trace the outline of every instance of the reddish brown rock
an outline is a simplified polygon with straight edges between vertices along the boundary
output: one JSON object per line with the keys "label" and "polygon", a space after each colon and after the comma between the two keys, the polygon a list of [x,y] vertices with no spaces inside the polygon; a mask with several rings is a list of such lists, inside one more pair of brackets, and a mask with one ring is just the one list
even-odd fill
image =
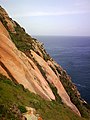
{"label": "reddish brown rock", "polygon": [[[49,65],[52,65],[54,68],[53,64],[56,64],[51,61],[46,62],[42,57],[41,51],[40,53],[39,51],[40,56],[32,50],[31,49],[32,58],[31,58],[27,57],[23,52],[19,51],[11,40],[8,32],[5,28],[1,22],[0,23],[0,73],[1,73],[5,75],[15,82],[24,85],[24,87],[28,89],[36,94],[38,94],[45,99],[50,100],[55,100],[55,97],[50,87],[49,86],[48,82],[53,84],[57,89],[59,95],[62,99],[63,102],[68,106],[77,114],[80,116],[80,114],[78,110],[74,104],[70,101],[70,98],[64,88],[59,78],[51,68]],[[9,19],[7,14],[6,14],[2,12],[2,14],[4,14],[4,18],[5,18],[8,24],[8,28],[12,31],[10,32],[15,32],[14,25],[15,27],[15,23],[11,22],[13,21]],[[42,68],[45,73],[46,77],[46,79],[41,73],[41,72],[36,64],[33,60],[32,57]],[[39,50],[38,48],[35,50]]]}

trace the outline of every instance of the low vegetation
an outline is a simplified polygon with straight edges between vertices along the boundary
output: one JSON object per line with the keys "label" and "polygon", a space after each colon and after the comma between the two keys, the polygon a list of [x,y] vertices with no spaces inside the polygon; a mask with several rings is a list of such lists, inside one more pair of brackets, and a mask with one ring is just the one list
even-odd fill
{"label": "low vegetation", "polygon": [[[18,116],[20,116],[20,113],[26,112],[26,111],[25,107],[28,106],[32,107],[36,109],[37,113],[39,113],[43,119],[44,120],[67,120],[65,119],[70,120],[86,120],[86,119],[78,117],[76,114],[71,111],[68,107],[63,104],[61,104],[55,101],[47,101],[43,99],[39,96],[34,94],[34,93],[29,92],[28,90],[23,87],[23,85],[17,84],[16,84],[12,81],[11,81],[7,78],[4,76],[0,74],[0,120],[4,119],[5,120],[20,120],[20,118]],[[15,111],[15,109],[19,111],[20,111],[19,115]]]}
{"label": "low vegetation", "polygon": [[80,95],[78,95],[77,90],[77,89],[73,83],[68,79],[67,78],[66,74],[63,70],[62,76],[61,74],[60,79],[69,96],[70,96],[71,101],[74,103],[79,110],[81,114],[82,117],[90,119],[90,109],[89,105],[84,103]]}
{"label": "low vegetation", "polygon": [[19,24],[15,22],[16,26],[15,29],[16,33],[14,33],[10,32],[10,35],[12,40],[15,44],[18,49],[23,52],[28,50],[33,49],[32,44],[33,42],[31,37],[26,33],[24,29],[19,26]]}
{"label": "low vegetation", "polygon": [[[60,79],[67,92],[70,97],[71,101],[76,105],[80,112],[82,116],[82,117],[77,116],[76,114],[72,112],[72,110],[62,103],[62,101],[57,92],[57,90],[53,85],[49,83],[49,85],[51,88],[56,98],[56,101],[47,101],[42,98],[39,96],[31,92],[24,88],[24,86],[20,84],[18,84],[10,80],[6,77],[1,74],[0,75],[0,120],[21,120],[22,116],[23,115],[21,114],[26,112],[26,106],[35,108],[38,114],[39,113],[43,119],[44,120],[89,120],[90,118],[90,110],[89,112],[90,107],[89,105],[81,102],[79,97],[77,95],[76,91],[72,89],[73,87],[73,85],[71,81],[67,80],[66,74],[63,70],[63,74],[56,66],[56,70],[55,71],[53,67],[51,67],[52,69],[56,74],[57,76],[57,71],[60,75]],[[15,32],[11,32],[8,27],[4,17],[0,13],[0,20],[8,31],[11,37],[11,39],[15,44],[18,49],[23,52],[28,56],[30,56],[30,51],[31,49],[35,51],[39,56],[40,54],[35,47],[39,49],[42,54],[44,60],[47,61],[51,59],[51,58],[46,52],[42,45],[37,42],[37,40],[33,38],[25,32],[25,31],[19,24],[14,21],[16,26],[14,26],[15,28]],[[44,78],[47,80],[46,74],[42,67],[34,59],[34,61],[39,69]],[[1,7],[0,6],[0,11],[4,10]],[[9,19],[11,19],[10,17]],[[82,118],[83,117],[85,118]]]}
{"label": "low vegetation", "polygon": [[15,44],[18,49],[23,52],[26,53],[26,51],[30,51],[30,49],[31,49],[37,53],[39,55],[40,55],[38,51],[40,51],[42,54],[44,60],[46,61],[50,59],[50,58],[49,54],[47,54],[43,46],[44,45],[40,43],[37,39],[33,38],[25,32],[24,28],[20,27],[20,25],[16,22],[14,21],[16,25],[15,27],[15,31],[16,33],[11,32],[8,30],[12,40]]}

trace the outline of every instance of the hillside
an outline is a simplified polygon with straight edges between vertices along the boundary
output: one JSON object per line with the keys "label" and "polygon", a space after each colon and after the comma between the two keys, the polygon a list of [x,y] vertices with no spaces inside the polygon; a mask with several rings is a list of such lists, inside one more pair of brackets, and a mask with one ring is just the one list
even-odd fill
{"label": "hillside", "polygon": [[[37,110],[44,120],[58,120],[62,119],[75,120],[83,119],[82,117],[89,119],[90,113],[89,106],[81,97],[75,85],[71,82],[71,78],[67,75],[66,71],[60,66],[49,56],[44,48],[42,43],[41,43],[37,40],[26,33],[24,28],[21,27],[18,23],[14,21],[10,18],[5,10],[0,6],[0,71],[1,75],[0,79],[1,84],[0,89],[1,90],[0,95],[1,96],[0,101],[1,106],[5,105],[6,112],[4,113],[2,109],[0,115],[2,119],[4,114],[5,119],[11,119],[10,116],[14,116],[13,120],[14,119],[16,119],[11,110],[10,114],[9,118],[8,118],[8,114],[7,112],[11,104],[12,107],[14,103],[17,106],[22,106],[23,104],[24,109],[26,106],[33,107]],[[53,111],[55,114],[55,116],[52,115]],[[18,99],[18,94],[20,94],[19,98]],[[20,87],[19,84],[23,84]],[[4,82],[8,80],[8,82]],[[47,110],[45,113],[45,109]],[[72,115],[69,114],[72,113]],[[34,102],[32,101],[35,100]]]}

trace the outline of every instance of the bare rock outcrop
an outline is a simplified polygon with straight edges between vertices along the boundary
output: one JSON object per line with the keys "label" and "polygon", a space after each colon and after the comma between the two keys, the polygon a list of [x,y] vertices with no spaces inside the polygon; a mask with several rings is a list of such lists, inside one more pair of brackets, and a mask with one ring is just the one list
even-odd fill
{"label": "bare rock outcrop", "polygon": [[53,94],[51,89],[50,89],[48,84],[44,79],[42,75],[37,67],[32,60],[28,58],[25,54],[20,51],[18,51],[18,50],[15,46],[11,41],[11,40],[7,38],[4,34],[0,34],[0,66],[1,64],[0,69],[1,67],[0,71],[8,77],[14,80],[14,81],[24,85],[24,87],[29,89],[32,92],[40,94],[40,95],[46,99],[55,99],[54,95]]}
{"label": "bare rock outcrop", "polygon": [[15,23],[11,18],[10,19],[6,11],[0,6],[0,19],[3,19],[5,23],[6,25],[7,23],[7,26],[10,31],[15,33],[15,28],[14,28],[16,24]]}
{"label": "bare rock outcrop", "polygon": [[[5,75],[12,80],[17,83],[24,85],[24,87],[31,91],[32,92],[39,95],[45,99],[48,100],[55,100],[55,96],[52,90],[49,85],[49,83],[54,85],[57,89],[57,91],[63,102],[64,103],[71,108],[74,112],[80,116],[80,112],[79,111],[76,107],[71,101],[70,98],[62,84],[58,76],[58,74],[56,75],[54,71],[51,69],[50,65],[54,67],[55,62],[51,60],[45,61],[43,58],[43,56],[42,51],[46,54],[44,50],[40,50],[42,48],[37,47],[37,45],[38,43],[33,42],[33,47],[35,43],[35,48],[36,52],[33,50],[31,50],[29,51],[30,55],[29,57],[25,55],[26,54],[22,52],[17,49],[15,45],[11,40],[10,36],[7,30],[2,23],[2,20],[0,23],[0,73],[4,74]],[[15,33],[15,22],[14,22],[10,19],[5,11],[0,7],[0,12],[4,17],[4,18],[7,23],[8,28],[11,32]],[[43,72],[45,73],[42,73]]]}
{"label": "bare rock outcrop", "polygon": [[35,109],[30,107],[26,107],[27,111],[27,112],[22,115],[25,116],[26,119],[29,120],[44,120],[40,117],[39,113],[38,115]]}

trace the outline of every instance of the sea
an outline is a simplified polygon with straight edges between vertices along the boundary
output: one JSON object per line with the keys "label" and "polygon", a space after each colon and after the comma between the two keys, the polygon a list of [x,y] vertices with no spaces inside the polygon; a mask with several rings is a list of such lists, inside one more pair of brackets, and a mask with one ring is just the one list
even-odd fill
{"label": "sea", "polygon": [[90,104],[90,37],[73,36],[35,36],[35,38],[42,42],[43,44],[44,42],[44,46],[46,50],[54,60],[64,68],[71,77],[73,82],[77,87],[80,93],[82,98]]}

